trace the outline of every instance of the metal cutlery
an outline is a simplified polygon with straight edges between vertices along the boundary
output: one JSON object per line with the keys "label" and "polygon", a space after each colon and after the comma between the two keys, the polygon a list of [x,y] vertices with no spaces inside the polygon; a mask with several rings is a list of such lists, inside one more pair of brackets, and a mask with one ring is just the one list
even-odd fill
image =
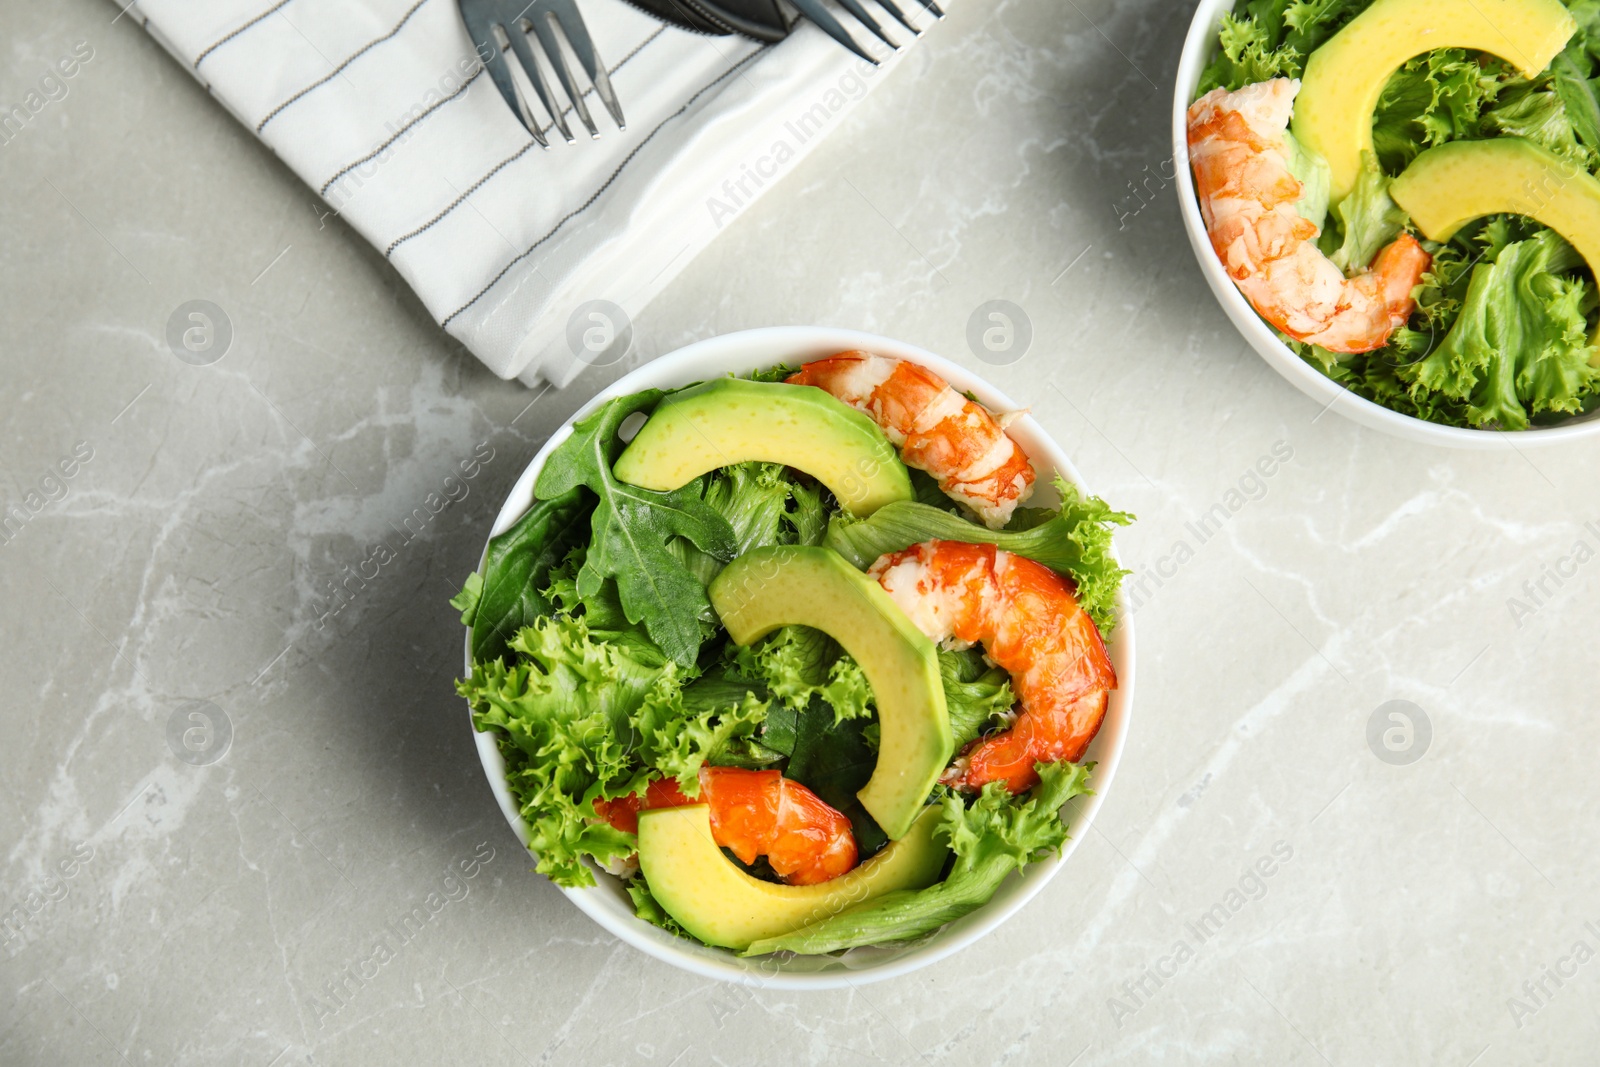
{"label": "metal cutlery", "polygon": [[[877,66],[878,60],[865,50],[855,38],[828,10],[821,0],[789,0],[797,9],[836,41],[864,60]],[[874,35],[895,51],[902,46],[890,36],[859,0],[838,0],[840,6]],[[920,36],[921,30],[911,21],[894,0],[876,0],[880,7],[915,36]],[[944,18],[944,13],[935,0],[919,0],[920,4],[937,18]]]}
{"label": "metal cutlery", "polygon": [[[494,84],[521,123],[540,146],[549,147],[541,123],[507,59],[508,50],[515,56],[526,83],[552,120],[552,125],[569,144],[575,140],[564,114],[568,103],[592,138],[599,138],[599,130],[585,102],[586,89],[581,88],[562,47],[566,45],[619,129],[627,126],[611,82],[574,0],[458,0],[463,21]],[[530,36],[539,42],[543,56],[566,100],[564,104],[551,84],[530,43]]]}
{"label": "metal cutlery", "polygon": [[[551,119],[551,126],[569,143],[576,141],[564,114],[569,106],[593,139],[601,135],[585,101],[586,92],[566,57],[570,52],[619,129],[627,129],[622,109],[575,0],[458,0],[463,21],[495,86],[516,117],[539,145],[549,148],[544,125],[527,96],[530,91]],[[664,21],[698,33],[714,35],[739,34],[768,44],[785,38],[793,23],[776,0],[629,0],[635,6]],[[820,0],[789,0],[794,8],[855,55],[875,65],[879,62]],[[837,0],[846,13],[893,50],[902,47],[859,0]],[[898,4],[913,1],[940,20],[945,15],[936,0],[875,0],[879,7],[915,37],[922,32]],[[529,38],[539,41],[539,53],[534,51]],[[518,61],[515,67],[506,59],[508,52]],[[554,74],[555,86],[546,75],[546,68]]]}

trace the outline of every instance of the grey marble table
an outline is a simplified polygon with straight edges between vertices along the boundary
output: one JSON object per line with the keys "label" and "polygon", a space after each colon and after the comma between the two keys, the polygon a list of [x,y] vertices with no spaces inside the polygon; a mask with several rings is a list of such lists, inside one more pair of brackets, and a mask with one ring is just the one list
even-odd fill
{"label": "grey marble table", "polygon": [[[0,110],[23,101],[75,47],[92,55],[0,153],[0,494],[39,507],[0,544],[3,960],[0,964],[0,1062],[7,1064],[545,1064],[978,1063],[1569,1064],[1593,1061],[1600,1034],[1600,803],[1594,685],[1600,533],[1595,446],[1464,455],[1380,437],[1308,402],[1248,351],[1208,294],[1179,229],[1166,130],[1171,77],[1190,8],[1151,0],[968,2],[794,174],[739,220],[637,322],[632,355],[543,396],[494,379],[439,331],[389,268],[104,0],[9,1],[0,8]],[[694,339],[756,325],[817,322],[890,333],[968,363],[1029,404],[1099,492],[1141,518],[1119,541],[1137,578],[1138,692],[1128,753],[1102,816],[1048,890],[988,940],[910,977],[838,993],[744,992],[693,978],[616,943],[530,870],[489,795],[453,688],[461,641],[447,598],[475,560],[500,497],[550,430],[616,374]],[[1023,307],[1034,335],[1021,361],[985,368],[966,345],[968,317],[991,298]],[[192,367],[168,348],[168,317],[196,298],[222,307],[234,333],[225,359]],[[380,966],[364,967],[373,943],[431,895],[436,904]],[[445,484],[476,453],[477,477]],[[395,551],[363,569],[380,538]]]}

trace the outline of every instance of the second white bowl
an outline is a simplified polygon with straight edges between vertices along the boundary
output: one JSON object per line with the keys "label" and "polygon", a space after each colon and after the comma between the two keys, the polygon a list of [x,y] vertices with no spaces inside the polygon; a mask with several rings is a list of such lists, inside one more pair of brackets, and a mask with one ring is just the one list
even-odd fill
{"label": "second white bowl", "polygon": [[1417,442],[1456,448],[1480,449],[1550,445],[1591,437],[1600,432],[1600,412],[1575,418],[1558,426],[1518,431],[1480,430],[1440,425],[1396,412],[1350,392],[1299,357],[1255,311],[1230,278],[1210,244],[1201,215],[1188,162],[1186,112],[1195,97],[1201,75],[1216,53],[1222,16],[1233,9],[1233,0],[1201,0],[1184,44],[1177,73],[1173,106],[1173,155],[1180,209],[1185,228],[1206,280],[1234,325],[1266,362],[1313,400],[1363,425]]}

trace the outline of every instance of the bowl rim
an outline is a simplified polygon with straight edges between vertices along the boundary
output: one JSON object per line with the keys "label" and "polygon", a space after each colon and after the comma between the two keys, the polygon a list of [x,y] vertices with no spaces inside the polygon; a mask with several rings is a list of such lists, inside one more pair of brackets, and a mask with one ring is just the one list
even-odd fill
{"label": "bowl rim", "polygon": [[[854,986],[899,976],[941,960],[991,932],[1035,896],[1065,863],[1088,830],[1109,791],[1126,744],[1134,686],[1134,638],[1131,609],[1125,586],[1116,600],[1117,624],[1107,643],[1119,681],[1100,731],[1085,757],[1096,761],[1092,794],[1069,801],[1070,834],[1060,853],[1029,865],[1022,873],[1012,873],[987,905],[907,947],[855,949],[841,957],[743,958],[671,935],[618,907],[626,897],[620,882],[599,873],[596,886],[561,891],[588,916],[619,939],[657,959],[703,977],[756,988],[827,989]],[[937,372],[958,389],[969,390],[994,411],[1024,411],[1010,398],[965,368],[914,345],[858,331],[825,327],[782,326],[749,330],[703,339],[643,364],[595,395],[556,430],[530,460],[502,503],[477,566],[481,572],[489,540],[511,526],[532,505],[532,485],[551,452],[571,434],[573,425],[611,399],[653,387],[675,388],[732,371],[740,373],[779,362],[795,363],[851,349],[863,349],[896,358],[911,359]],[[1026,412],[1008,426],[1044,475],[1058,472],[1086,492],[1091,492],[1063,450]],[[473,727],[469,708],[468,723],[489,784],[510,827],[526,849],[529,831],[507,786],[505,762],[492,736]],[[471,631],[464,639],[465,670],[471,673]],[[792,968],[795,960],[811,961],[802,969]]]}
{"label": "bowl rim", "polygon": [[1420,443],[1464,449],[1511,449],[1555,445],[1600,434],[1600,411],[1573,418],[1557,426],[1508,431],[1444,426],[1401,413],[1359,396],[1321,373],[1286,346],[1237,289],[1211,246],[1199,207],[1188,162],[1186,114],[1204,69],[1214,54],[1222,15],[1233,10],[1233,0],[1200,0],[1184,43],[1176,74],[1172,119],[1173,166],[1181,216],[1192,247],[1208,284],[1229,318],[1255,351],[1275,370],[1313,400],[1365,426]]}

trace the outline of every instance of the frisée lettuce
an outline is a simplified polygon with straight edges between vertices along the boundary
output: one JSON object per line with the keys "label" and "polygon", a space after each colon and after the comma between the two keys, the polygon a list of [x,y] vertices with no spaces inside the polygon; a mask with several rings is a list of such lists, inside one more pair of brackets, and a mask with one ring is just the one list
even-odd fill
{"label": "fris\u00e9e lettuce", "polygon": [[[682,936],[688,936],[629,865],[638,837],[600,817],[595,804],[629,797],[666,778],[692,799],[705,765],[779,770],[848,818],[862,860],[887,845],[887,837],[855,797],[877,767],[877,706],[862,668],[832,637],[807,627],[786,626],[745,647],[733,644],[709,605],[706,587],[732,558],[768,546],[827,544],[863,568],[880,554],[936,537],[997,543],[1054,567],[1074,581],[1084,607],[1108,627],[1123,571],[1111,553],[1112,530],[1132,519],[1059,479],[1060,508],[1019,508],[1009,530],[994,533],[972,522],[926,478],[917,482],[918,501],[883,507],[870,520],[852,521],[822,484],[777,463],[744,463],[715,470],[668,494],[621,484],[612,471],[627,416],[652,410],[665,393],[653,390],[610,401],[585,418],[552,453],[535,485],[536,500],[521,519],[491,541],[482,572],[471,574],[453,603],[472,636],[471,674],[456,683],[478,729],[493,736],[506,764],[506,783],[527,826],[536,869],[566,888],[593,885],[595,866],[624,873],[638,917]],[[997,784],[974,796],[934,789],[955,857],[948,879],[890,913],[858,918],[859,933],[823,932],[815,944],[916,937],[987,901],[1006,873],[1061,845],[1067,829],[1056,813],[1065,799],[1087,789],[1088,766],[1042,766],[1043,779],[1030,796],[1013,797]],[[955,741],[964,745],[1015,720],[1010,676],[973,649],[937,653]],[[760,859],[745,870],[760,878],[772,873]]]}
{"label": "fris\u00e9e lettuce", "polygon": [[[1349,390],[1399,412],[1444,425],[1514,431],[1551,423],[1600,406],[1600,381],[1590,364],[1597,298],[1591,270],[1558,235],[1522,216],[1497,216],[1464,227],[1446,243],[1423,242],[1435,261],[1414,294],[1415,312],[1382,349],[1343,356],[1279,335],[1292,349]],[[1318,245],[1349,276],[1367,268],[1382,247],[1410,225],[1388,195],[1388,186],[1422,151],[1446,142],[1510,136],[1527,139],[1592,174],[1600,172],[1600,0],[1564,0],[1578,29],[1549,68],[1530,80],[1500,58],[1457,48],[1429,50],[1410,60],[1391,76],[1380,96],[1372,127],[1373,149],[1353,193],[1329,209]],[[1201,77],[1199,93],[1280,77],[1299,78],[1310,55],[1374,0],[1240,0],[1222,22],[1216,55]],[[1313,172],[1301,161],[1297,177]]]}

